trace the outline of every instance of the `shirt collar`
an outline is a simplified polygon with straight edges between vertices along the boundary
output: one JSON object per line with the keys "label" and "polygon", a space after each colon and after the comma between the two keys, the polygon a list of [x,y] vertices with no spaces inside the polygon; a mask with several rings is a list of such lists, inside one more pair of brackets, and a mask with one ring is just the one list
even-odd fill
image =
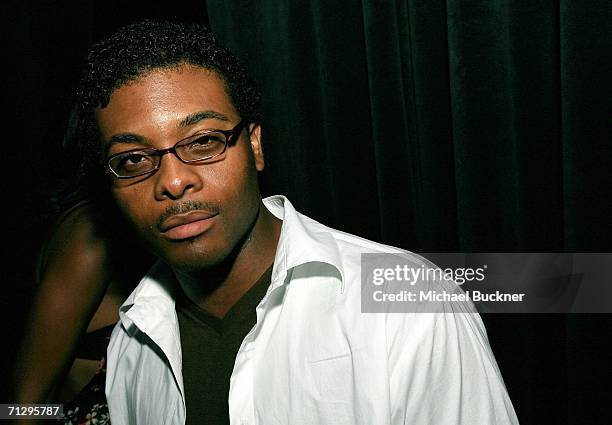
{"label": "shirt collar", "polygon": [[333,266],[340,275],[341,293],[344,288],[344,272],[337,244],[331,233],[329,228],[297,212],[289,200],[285,196],[277,195],[263,199],[264,204],[272,214],[283,221],[272,273],[272,282],[284,281],[283,277],[291,269],[309,263],[323,263]]}
{"label": "shirt collar", "polygon": [[132,335],[135,330],[139,330],[145,334],[165,353],[180,391],[184,394],[182,375],[182,364],[178,322],[175,309],[174,293],[177,284],[173,273],[170,268],[159,260],[149,271],[132,293],[121,306],[119,310],[120,319],[127,332]]}
{"label": "shirt collar", "polygon": [[[148,334],[150,330],[154,329],[161,323],[163,323],[167,315],[171,315],[174,310],[174,292],[176,288],[176,280],[173,273],[169,267],[161,261],[157,261],[141,280],[139,284],[126,300],[120,308],[119,313],[122,319],[126,318],[133,322],[137,323],[140,330]],[[136,305],[140,308],[131,308]]]}

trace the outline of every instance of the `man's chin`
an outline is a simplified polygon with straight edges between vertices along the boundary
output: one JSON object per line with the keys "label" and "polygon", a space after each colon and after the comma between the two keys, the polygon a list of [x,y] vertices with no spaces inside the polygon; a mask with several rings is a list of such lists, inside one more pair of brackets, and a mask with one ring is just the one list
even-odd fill
{"label": "man's chin", "polygon": [[201,272],[214,268],[221,261],[209,258],[209,257],[202,258],[202,257],[172,257],[161,257],[168,266],[176,272],[190,274]]}
{"label": "man's chin", "polygon": [[170,252],[159,253],[159,257],[175,272],[183,274],[196,274],[209,272],[220,268],[224,268],[224,264],[228,262],[229,253],[219,250],[205,249],[194,246],[190,246],[185,249],[175,249]]}

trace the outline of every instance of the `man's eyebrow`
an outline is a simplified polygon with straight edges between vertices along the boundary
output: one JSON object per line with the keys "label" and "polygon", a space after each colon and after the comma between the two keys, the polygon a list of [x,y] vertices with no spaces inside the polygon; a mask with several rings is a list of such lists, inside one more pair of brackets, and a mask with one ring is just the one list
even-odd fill
{"label": "man's eyebrow", "polygon": [[136,134],[130,133],[123,133],[119,134],[116,134],[112,136],[107,140],[107,144],[120,143],[126,143],[141,142],[145,139],[141,136]]}
{"label": "man's eyebrow", "polygon": [[104,155],[107,155],[110,148],[113,144],[130,143],[137,143],[146,144],[145,139],[141,136],[136,134],[130,133],[119,133],[121,134],[116,134],[110,137],[104,144]]}
{"label": "man's eyebrow", "polygon": [[188,127],[206,119],[215,119],[223,121],[229,121],[228,117],[220,113],[210,110],[205,110],[207,111],[202,111],[191,114],[186,117],[178,123],[178,127],[180,128],[184,127]]}

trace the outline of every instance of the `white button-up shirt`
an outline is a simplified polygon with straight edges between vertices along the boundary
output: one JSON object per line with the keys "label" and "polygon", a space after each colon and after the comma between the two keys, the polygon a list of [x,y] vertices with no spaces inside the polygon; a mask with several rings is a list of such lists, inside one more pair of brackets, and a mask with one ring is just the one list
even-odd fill
{"label": "white button-up shirt", "polygon": [[[475,425],[518,424],[517,419],[489,344],[482,321],[476,312],[454,312],[459,306],[448,302],[441,313],[361,313],[361,287],[360,262],[362,253],[406,253],[399,249],[379,244],[329,228],[297,212],[285,197],[275,196],[264,200],[265,206],[283,222],[268,291],[256,309],[257,323],[245,337],[237,354],[230,383],[229,412],[231,425],[315,425],[456,424]],[[112,425],[135,424],[156,425],[183,424],[190,407],[185,405],[181,361],[181,346],[173,293],[177,284],[171,269],[158,262],[142,280],[120,309],[120,320],[113,332],[108,349],[106,391]]]}

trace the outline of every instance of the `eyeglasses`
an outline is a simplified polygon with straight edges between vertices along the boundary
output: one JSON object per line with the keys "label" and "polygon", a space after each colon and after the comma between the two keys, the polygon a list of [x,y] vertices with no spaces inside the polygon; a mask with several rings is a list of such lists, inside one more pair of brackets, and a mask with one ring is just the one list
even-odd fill
{"label": "eyeglasses", "polygon": [[173,147],[160,150],[152,148],[136,149],[112,155],[106,161],[106,167],[116,178],[124,179],[137,177],[156,172],[160,167],[162,157],[168,153],[172,153],[180,160],[185,163],[206,163],[223,154],[228,146],[236,142],[248,122],[242,120],[232,130],[206,130],[179,141]]}

